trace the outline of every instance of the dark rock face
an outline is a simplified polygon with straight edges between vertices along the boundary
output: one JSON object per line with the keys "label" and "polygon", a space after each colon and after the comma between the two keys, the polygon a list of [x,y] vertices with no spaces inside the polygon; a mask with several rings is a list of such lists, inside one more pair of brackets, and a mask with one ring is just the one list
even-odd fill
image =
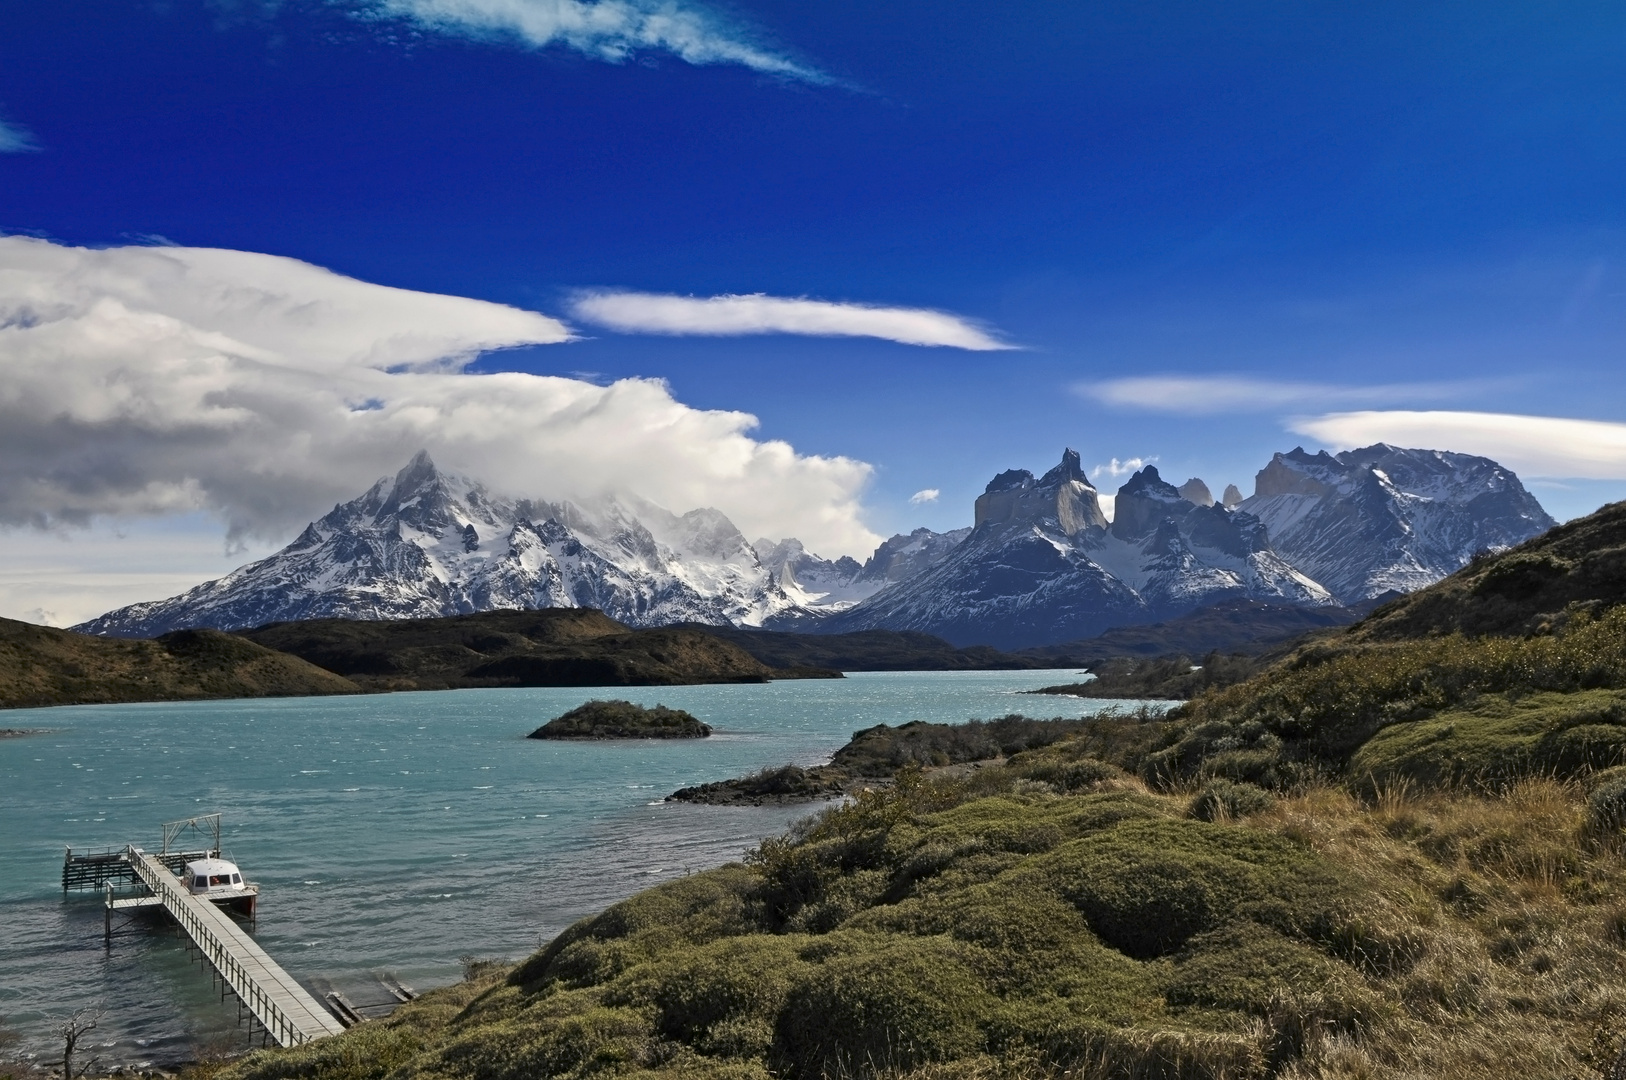
{"label": "dark rock face", "polygon": [[703,738],[711,735],[711,728],[686,711],[671,709],[661,705],[649,709],[624,700],[592,700],[550,721],[530,734],[528,738],[593,740],[648,738],[668,739],[681,738]]}
{"label": "dark rock face", "polygon": [[1357,603],[1392,591],[1406,593],[1430,584],[1465,566],[1477,551],[1505,549],[1540,534],[1556,524],[1510,470],[1479,456],[1377,445],[1338,454],[1308,454],[1301,448],[1277,456],[1258,474],[1255,494],[1239,506],[1266,524],[1274,548],[1303,572],[1323,584],[1343,603]]}

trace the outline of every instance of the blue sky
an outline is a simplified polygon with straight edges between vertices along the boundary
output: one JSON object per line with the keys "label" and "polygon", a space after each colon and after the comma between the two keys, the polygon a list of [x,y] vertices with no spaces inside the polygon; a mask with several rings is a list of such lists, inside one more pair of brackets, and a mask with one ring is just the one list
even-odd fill
{"label": "blue sky", "polygon": [[[873,466],[853,505],[871,533],[968,524],[971,499],[997,470],[1048,467],[1071,444],[1104,491],[1122,483],[1096,465],[1153,457],[1166,476],[1250,485],[1272,451],[1385,439],[1504,456],[1559,518],[1626,495],[1621,347],[1626,293],[1626,10],[1607,4],[1038,3],[1022,5],[492,0],[61,0],[10,6],[0,48],[1,231],[92,248],[161,242],[291,257],[371,284],[492,301],[561,319],[576,339],[485,353],[471,369],[591,379],[664,378],[683,407],[754,414],[753,438]],[[928,347],[861,335],[628,333],[581,317],[583,296],[608,291],[697,297],[751,294],[947,312],[1011,350]],[[84,504],[107,534],[179,529],[218,540],[231,509],[199,502]],[[51,538],[12,529],[0,544],[38,553]],[[278,529],[243,532],[240,551],[265,549]],[[8,520],[70,520],[37,506]]]}

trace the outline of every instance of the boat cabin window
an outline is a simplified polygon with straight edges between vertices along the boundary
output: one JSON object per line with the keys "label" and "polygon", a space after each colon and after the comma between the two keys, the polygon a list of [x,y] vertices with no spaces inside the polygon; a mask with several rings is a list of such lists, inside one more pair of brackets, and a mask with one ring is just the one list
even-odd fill
{"label": "boat cabin window", "polygon": [[193,880],[193,888],[204,888],[208,886],[208,877],[200,875]]}
{"label": "boat cabin window", "polygon": [[217,875],[211,875],[208,881],[209,886],[221,886],[231,884],[230,875],[222,874]]}
{"label": "boat cabin window", "polygon": [[235,873],[231,875],[231,883],[234,885],[241,884],[242,880],[240,874]]}

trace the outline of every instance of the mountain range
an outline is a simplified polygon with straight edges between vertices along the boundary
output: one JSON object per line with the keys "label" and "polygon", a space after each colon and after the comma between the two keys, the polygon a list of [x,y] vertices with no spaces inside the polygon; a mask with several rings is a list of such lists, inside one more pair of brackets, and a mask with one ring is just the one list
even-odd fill
{"label": "mountain range", "polygon": [[337,505],[283,550],[178,596],[117,609],[76,629],[118,637],[150,637],[184,627],[238,629],[312,618],[390,619],[442,617],[483,611],[592,607],[634,628],[689,622],[827,633],[880,629],[924,631],[961,644],[1019,648],[1091,637],[1111,627],[1156,622],[1220,601],[1244,600],[1332,608],[1426,585],[1461,567],[1482,550],[1499,550],[1545,531],[1554,523],[1510,471],[1483,457],[1379,446],[1337,454],[1280,453],[1260,472],[1250,499],[1231,487],[1219,503],[1199,478],[1176,487],[1147,465],[1118,489],[1110,522],[1074,450],[1041,477],[1020,469],[998,474],[975,503],[973,527],[940,534],[924,528],[889,538],[865,561],[819,558],[794,538],[748,542],[723,513],[705,507],[677,515],[644,499],[608,496],[592,503],[548,502],[497,495],[475,480],[439,469],[425,452],[351,502]]}

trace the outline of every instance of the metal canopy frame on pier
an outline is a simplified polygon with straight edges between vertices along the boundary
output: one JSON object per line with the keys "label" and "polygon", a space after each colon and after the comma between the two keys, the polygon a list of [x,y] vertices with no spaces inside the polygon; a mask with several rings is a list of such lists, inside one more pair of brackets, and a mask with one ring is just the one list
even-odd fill
{"label": "metal canopy frame on pier", "polygon": [[221,850],[221,813],[214,813],[165,823],[161,826],[163,839],[160,855],[169,854],[171,848],[181,837],[193,834],[211,841],[206,847],[217,858]]}

